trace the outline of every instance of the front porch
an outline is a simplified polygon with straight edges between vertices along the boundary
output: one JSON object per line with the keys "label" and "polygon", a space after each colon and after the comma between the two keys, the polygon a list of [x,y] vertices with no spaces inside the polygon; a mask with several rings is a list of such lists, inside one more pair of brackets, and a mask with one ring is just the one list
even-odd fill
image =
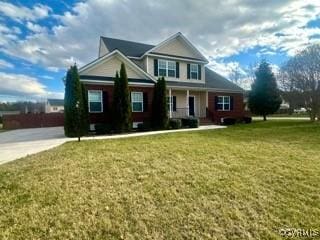
{"label": "front porch", "polygon": [[182,90],[169,88],[167,92],[168,99],[169,99],[168,103],[169,118],[182,118],[189,117],[206,118],[207,116],[206,110],[208,106],[208,91]]}

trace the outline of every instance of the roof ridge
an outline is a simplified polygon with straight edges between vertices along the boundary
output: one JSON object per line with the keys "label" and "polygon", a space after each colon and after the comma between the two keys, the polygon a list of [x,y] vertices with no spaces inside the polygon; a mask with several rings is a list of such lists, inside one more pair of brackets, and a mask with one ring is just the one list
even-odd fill
{"label": "roof ridge", "polygon": [[139,44],[151,46],[155,46],[157,45],[150,44],[139,42],[127,40],[124,39],[114,38],[102,36],[99,37],[102,38],[114,40],[127,42],[137,44]]}

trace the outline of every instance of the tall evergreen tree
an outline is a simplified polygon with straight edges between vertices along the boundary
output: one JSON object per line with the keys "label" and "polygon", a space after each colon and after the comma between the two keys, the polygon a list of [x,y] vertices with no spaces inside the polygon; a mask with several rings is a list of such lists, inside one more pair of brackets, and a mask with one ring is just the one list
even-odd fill
{"label": "tall evergreen tree", "polygon": [[82,117],[81,115],[82,123],[82,129],[83,133],[81,134],[86,135],[88,133],[89,125],[89,118],[88,101],[88,96],[87,91],[84,85],[84,84],[81,83],[82,100],[82,104],[83,106],[81,107],[82,111]]}
{"label": "tall evergreen tree", "polygon": [[75,65],[70,67],[67,73],[66,78],[64,109],[64,125],[65,135],[68,137],[77,137],[78,135],[82,136],[86,134],[88,126],[84,122],[83,118],[85,114],[85,110],[84,109],[85,105],[84,100],[82,94],[82,89],[78,72],[77,66]]}
{"label": "tall evergreen tree", "polygon": [[114,130],[118,132],[123,132],[130,131],[132,127],[131,110],[130,92],[129,91],[128,80],[126,72],[125,66],[122,62],[120,72],[120,77],[117,71],[115,79],[114,81],[113,98],[113,122]]}
{"label": "tall evergreen tree", "polygon": [[275,113],[279,108],[282,101],[279,89],[278,90],[276,79],[273,73],[269,64],[264,60],[260,64],[255,74],[255,78],[254,82],[251,87],[251,90],[249,94],[249,99],[248,104],[250,109],[252,113],[263,116],[263,119],[266,120],[267,115]]}
{"label": "tall evergreen tree", "polygon": [[152,104],[152,127],[156,129],[163,129],[167,128],[168,120],[168,115],[166,89],[166,82],[164,78],[164,77],[160,78],[159,78],[154,87],[154,92]]}
{"label": "tall evergreen tree", "polygon": [[113,127],[115,131],[120,132],[122,127],[121,126],[122,112],[121,96],[120,89],[120,79],[118,71],[117,70],[114,80],[113,94],[112,109],[112,119]]}

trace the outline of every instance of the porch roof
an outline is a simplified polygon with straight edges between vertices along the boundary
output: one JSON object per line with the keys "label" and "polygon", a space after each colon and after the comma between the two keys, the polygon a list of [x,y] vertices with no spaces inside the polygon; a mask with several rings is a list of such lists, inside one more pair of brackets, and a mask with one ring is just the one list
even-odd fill
{"label": "porch roof", "polygon": [[205,68],[205,77],[206,81],[205,83],[201,83],[181,81],[167,81],[167,86],[169,87],[176,88],[174,87],[181,88],[194,88],[198,89],[205,90],[213,89],[221,91],[244,92],[244,90],[240,87],[230,81],[222,76],[206,67]]}

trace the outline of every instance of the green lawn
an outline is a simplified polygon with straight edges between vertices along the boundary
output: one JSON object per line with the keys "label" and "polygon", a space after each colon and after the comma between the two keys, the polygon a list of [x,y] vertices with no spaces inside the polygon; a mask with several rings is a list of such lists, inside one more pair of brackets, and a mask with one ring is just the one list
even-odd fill
{"label": "green lawn", "polygon": [[0,239],[194,239],[283,239],[277,231],[282,227],[313,229],[320,230],[320,125],[314,122],[284,121],[258,122],[248,125],[239,125],[219,130],[184,133],[176,133],[154,136],[114,140],[99,140],[67,143],[55,149],[25,158],[21,160],[0,166]]}

